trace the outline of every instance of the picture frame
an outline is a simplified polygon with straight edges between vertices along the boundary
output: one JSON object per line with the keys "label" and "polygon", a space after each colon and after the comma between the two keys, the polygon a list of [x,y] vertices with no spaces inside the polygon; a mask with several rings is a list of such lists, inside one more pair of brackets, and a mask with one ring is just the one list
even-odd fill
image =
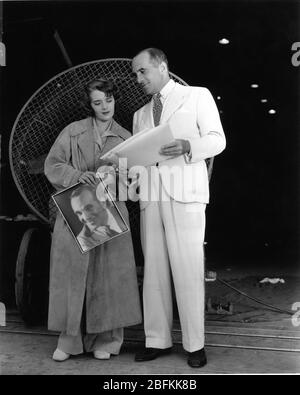
{"label": "picture frame", "polygon": [[103,181],[101,177],[97,177],[98,183],[94,186],[84,184],[79,182],[61,191],[55,193],[51,196],[54,202],[65,221],[77,245],[82,253],[86,253],[96,247],[108,242],[117,237],[129,232],[130,229],[112,196],[107,186]]}

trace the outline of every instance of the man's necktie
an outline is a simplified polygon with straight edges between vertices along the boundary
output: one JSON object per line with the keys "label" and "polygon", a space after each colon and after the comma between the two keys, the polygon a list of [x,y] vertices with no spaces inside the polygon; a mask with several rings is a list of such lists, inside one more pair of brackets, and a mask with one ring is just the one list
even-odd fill
{"label": "man's necktie", "polygon": [[161,95],[162,94],[158,93],[153,96],[153,115],[154,125],[157,126],[159,125],[161,115],[162,111],[162,103],[160,99]]}

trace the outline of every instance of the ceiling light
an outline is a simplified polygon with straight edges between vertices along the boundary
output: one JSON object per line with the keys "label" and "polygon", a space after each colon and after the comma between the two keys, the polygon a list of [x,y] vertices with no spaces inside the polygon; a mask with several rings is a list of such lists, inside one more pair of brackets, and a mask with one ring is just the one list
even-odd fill
{"label": "ceiling light", "polygon": [[221,96],[217,96],[217,100],[221,100]]}
{"label": "ceiling light", "polygon": [[265,103],[269,100],[265,99],[261,99],[262,104],[263,103]]}
{"label": "ceiling light", "polygon": [[229,44],[230,41],[228,39],[224,38],[223,38],[219,40],[219,43],[223,45]]}
{"label": "ceiling light", "polygon": [[251,84],[251,88],[257,88],[260,86],[257,84]]}
{"label": "ceiling light", "polygon": [[271,109],[267,112],[270,114],[274,114],[277,112],[273,109]]}

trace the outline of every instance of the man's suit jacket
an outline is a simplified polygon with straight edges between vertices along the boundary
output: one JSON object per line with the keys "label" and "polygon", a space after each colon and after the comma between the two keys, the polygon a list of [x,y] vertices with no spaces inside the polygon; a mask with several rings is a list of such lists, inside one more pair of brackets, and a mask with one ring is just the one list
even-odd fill
{"label": "man's suit jacket", "polygon": [[[160,124],[169,123],[175,139],[184,139],[189,141],[191,146],[191,158],[184,154],[173,159],[168,159],[160,163],[158,168],[164,189],[170,197],[177,201],[186,202],[194,202],[209,203],[209,191],[207,167],[205,159],[215,156],[223,151],[226,145],[225,137],[218,111],[214,100],[211,94],[207,88],[186,86],[175,83],[173,89],[169,94],[164,104],[161,116]],[[150,129],[154,127],[152,112],[152,100],[134,114],[133,125],[133,134],[148,128]],[[141,210],[147,206],[147,200],[148,193],[142,194],[147,188],[149,173],[149,168],[140,175],[140,200]]]}
{"label": "man's suit jacket", "polygon": [[83,251],[86,251],[101,244],[114,236],[120,234],[108,226],[105,226],[101,227],[100,231],[95,230],[94,232],[91,232],[89,228],[85,225],[81,231],[77,236],[77,239]]}

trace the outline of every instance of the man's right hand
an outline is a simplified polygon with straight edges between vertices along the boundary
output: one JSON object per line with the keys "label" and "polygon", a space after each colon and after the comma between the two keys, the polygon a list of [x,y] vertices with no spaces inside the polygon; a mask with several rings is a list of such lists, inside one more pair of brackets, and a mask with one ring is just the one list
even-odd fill
{"label": "man's right hand", "polygon": [[104,160],[105,160],[106,163],[113,166],[115,169],[119,167],[119,156],[115,153],[111,153],[107,155]]}
{"label": "man's right hand", "polygon": [[88,184],[92,186],[93,186],[97,185],[98,181],[98,179],[96,177],[96,173],[89,171],[85,171],[87,172],[82,173],[78,180],[79,182],[84,184]]}

